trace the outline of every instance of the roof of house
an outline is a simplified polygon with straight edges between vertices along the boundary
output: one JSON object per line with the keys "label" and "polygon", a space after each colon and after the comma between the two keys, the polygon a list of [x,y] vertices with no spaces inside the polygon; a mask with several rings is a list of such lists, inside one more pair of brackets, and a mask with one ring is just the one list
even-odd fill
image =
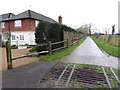
{"label": "roof of house", "polygon": [[56,23],[56,21],[52,19],[41,14],[35,12],[31,10],[26,10],[28,11],[25,11],[19,14],[12,17],[8,19],[3,19],[3,21],[9,20],[13,20],[26,19],[28,18],[31,19],[41,20],[49,22]]}
{"label": "roof of house", "polygon": [[11,17],[12,14],[12,17],[15,16],[13,13],[7,13],[5,14],[0,15],[0,21],[2,21]]}

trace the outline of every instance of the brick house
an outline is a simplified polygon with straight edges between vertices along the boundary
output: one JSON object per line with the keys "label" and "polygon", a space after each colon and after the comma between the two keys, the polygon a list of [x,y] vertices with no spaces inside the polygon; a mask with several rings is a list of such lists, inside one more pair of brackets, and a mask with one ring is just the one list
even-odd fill
{"label": "brick house", "polygon": [[4,14],[0,15],[0,32],[2,35],[2,39],[3,41],[7,41],[9,36],[9,32],[10,30],[11,40],[11,45],[23,45],[27,44],[29,45],[33,45],[37,44],[35,42],[35,29],[37,26],[39,21],[37,20],[41,20],[54,23],[58,23],[56,21],[50,18],[35,12],[30,10],[28,10],[26,11],[21,13],[17,15],[15,15],[11,13]]}

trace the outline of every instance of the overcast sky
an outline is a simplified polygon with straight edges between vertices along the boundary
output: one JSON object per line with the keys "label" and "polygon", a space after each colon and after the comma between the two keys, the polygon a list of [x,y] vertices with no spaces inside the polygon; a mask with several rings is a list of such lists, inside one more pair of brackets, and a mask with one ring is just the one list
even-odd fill
{"label": "overcast sky", "polygon": [[111,26],[115,24],[116,26],[116,30],[118,30],[118,1],[120,0],[1,0],[0,3],[0,14],[8,13],[11,12],[15,14],[18,14],[29,9],[30,9],[44,15],[49,17],[57,21],[58,21],[58,17],[60,14],[63,18],[63,24],[65,24],[72,27],[73,28],[77,28],[84,24],[87,24],[92,23],[92,27],[97,29],[102,32],[104,28],[108,28],[111,32],[112,27]]}

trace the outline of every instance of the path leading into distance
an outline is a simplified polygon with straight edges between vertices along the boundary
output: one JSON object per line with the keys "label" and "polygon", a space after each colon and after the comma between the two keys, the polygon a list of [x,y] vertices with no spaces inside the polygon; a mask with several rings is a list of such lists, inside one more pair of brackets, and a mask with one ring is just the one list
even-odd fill
{"label": "path leading into distance", "polygon": [[90,64],[102,66],[106,66],[118,69],[118,58],[110,56],[109,57],[104,53],[100,50],[93,40],[89,37],[87,37],[87,39],[79,46],[69,55],[62,58],[60,59],[63,60],[65,62],[71,63],[84,64]]}

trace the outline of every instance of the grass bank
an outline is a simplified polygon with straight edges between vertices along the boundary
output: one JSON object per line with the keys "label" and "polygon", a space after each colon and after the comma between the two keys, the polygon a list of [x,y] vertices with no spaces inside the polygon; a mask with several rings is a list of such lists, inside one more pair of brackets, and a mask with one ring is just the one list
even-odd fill
{"label": "grass bank", "polygon": [[99,40],[94,37],[91,36],[91,37],[100,49],[104,50],[105,52],[112,56],[119,57],[120,59],[120,53],[117,51],[120,51],[120,47],[114,46],[106,42]]}
{"label": "grass bank", "polygon": [[49,61],[61,58],[67,55],[71,54],[71,52],[83,42],[86,38],[83,39],[82,39],[77,43],[73,44],[71,47],[64,49],[54,52],[50,55],[41,55],[40,58],[45,61]]}

